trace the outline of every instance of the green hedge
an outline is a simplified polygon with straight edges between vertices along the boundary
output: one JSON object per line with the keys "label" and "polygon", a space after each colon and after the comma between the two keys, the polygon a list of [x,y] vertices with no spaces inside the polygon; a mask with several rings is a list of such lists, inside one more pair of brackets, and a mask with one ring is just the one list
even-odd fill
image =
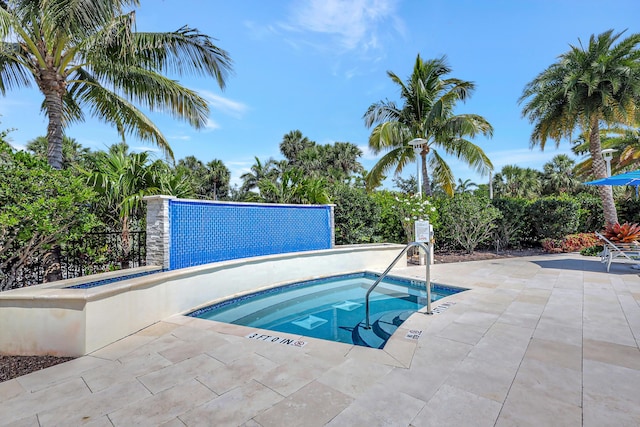
{"label": "green hedge", "polygon": [[580,205],[575,199],[565,196],[561,197],[551,196],[538,199],[529,204],[527,208],[527,215],[530,222],[532,235],[531,237],[537,241],[547,238],[554,239],[560,239],[569,234],[575,234],[578,230]]}

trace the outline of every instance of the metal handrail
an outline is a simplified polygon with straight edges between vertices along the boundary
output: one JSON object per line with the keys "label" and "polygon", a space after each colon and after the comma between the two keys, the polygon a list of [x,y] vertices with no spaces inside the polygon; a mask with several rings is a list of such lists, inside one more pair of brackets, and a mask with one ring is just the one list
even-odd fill
{"label": "metal handrail", "polygon": [[431,308],[431,294],[430,271],[430,264],[429,260],[430,256],[428,247],[423,242],[411,242],[405,247],[382,274],[368,290],[365,297],[366,303],[366,324],[365,329],[371,329],[370,322],[370,304],[369,297],[374,288],[383,280],[398,261],[412,246],[417,246],[425,251],[426,256],[425,263],[426,267],[425,276],[425,284],[427,296],[427,309],[426,314],[430,315],[433,314]]}

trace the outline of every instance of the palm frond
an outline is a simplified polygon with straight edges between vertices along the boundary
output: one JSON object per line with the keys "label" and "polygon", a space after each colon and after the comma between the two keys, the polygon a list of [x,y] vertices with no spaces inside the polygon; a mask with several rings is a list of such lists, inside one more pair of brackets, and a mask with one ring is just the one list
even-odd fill
{"label": "palm frond", "polygon": [[232,61],[228,53],[214,44],[214,39],[202,33],[195,29],[184,26],[176,31],[164,33],[136,33],[133,41],[135,52],[142,63],[159,71],[173,73],[180,75],[191,74],[214,77],[220,87],[224,88],[227,77],[232,69]]}
{"label": "palm frond", "polygon": [[155,72],[141,68],[133,67],[128,67],[123,70],[115,69],[109,70],[109,80],[115,87],[119,87],[126,98],[153,111],[169,111],[174,118],[182,119],[187,121],[196,128],[202,128],[207,123],[209,112],[207,101],[201,97],[195,92],[181,85],[176,81]]}
{"label": "palm frond", "polygon": [[32,75],[29,69],[25,67],[23,63],[17,59],[20,48],[17,43],[0,42],[0,94],[5,95],[7,90],[22,87],[30,87],[32,83]]}
{"label": "palm frond", "polygon": [[87,72],[81,69],[76,71],[76,78],[69,88],[69,92],[77,101],[79,106],[85,106],[90,109],[91,114],[108,124],[114,124],[123,138],[126,134],[131,134],[142,140],[151,142],[162,150],[169,159],[173,159],[173,153],[168,142],[156,125],[137,108],[124,98],[102,86]]}
{"label": "palm frond", "polygon": [[453,174],[449,166],[436,150],[432,150],[429,162],[430,170],[431,168],[434,183],[440,186],[447,195],[453,196],[455,187],[455,183]]}
{"label": "palm frond", "polygon": [[395,168],[394,174],[399,174],[407,164],[415,159],[415,154],[411,148],[403,146],[392,149],[380,158],[368,173],[365,179],[367,188],[371,190],[377,187],[391,170]]}

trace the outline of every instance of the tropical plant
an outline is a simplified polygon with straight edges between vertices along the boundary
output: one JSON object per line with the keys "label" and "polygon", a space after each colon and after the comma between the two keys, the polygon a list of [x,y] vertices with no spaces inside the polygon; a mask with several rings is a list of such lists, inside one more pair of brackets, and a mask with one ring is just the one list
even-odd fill
{"label": "tropical plant", "polygon": [[259,187],[258,186],[259,182],[265,179],[269,179],[276,176],[277,172],[275,169],[276,163],[274,159],[270,158],[264,163],[257,157],[255,157],[255,163],[251,166],[250,171],[243,174],[240,177],[243,181],[241,192],[247,192]]}
{"label": "tropical plant", "polygon": [[594,233],[579,233],[565,236],[561,239],[556,239],[546,238],[541,241],[542,248],[549,253],[561,253],[574,252],[588,250],[597,245],[598,239]]}
{"label": "tropical plant", "polygon": [[207,123],[209,111],[206,100],[174,79],[167,78],[161,73],[192,74],[214,77],[220,87],[224,87],[226,76],[231,69],[231,63],[228,53],[214,45],[212,38],[186,26],[176,31],[164,33],[135,32],[135,10],[123,11],[139,5],[139,0],[96,0],[92,1],[42,0],[11,0],[6,2],[6,8],[0,8],[0,92],[4,95],[8,89],[31,86],[35,84],[44,96],[43,109],[49,120],[47,131],[49,164],[58,170],[63,164],[62,145],[64,129],[70,123],[84,120],[85,111],[115,126],[123,139],[128,133],[157,145],[171,158],[172,152],[168,142],[160,131],[134,103],[153,111],[169,111],[173,117],[184,119],[198,129]]}
{"label": "tropical plant", "polygon": [[264,178],[258,182],[258,187],[262,201],[268,203],[301,204],[325,204],[330,203],[330,197],[326,186],[326,182],[322,179],[305,176],[303,171],[297,168],[290,168],[284,170],[277,179],[268,178]]}
{"label": "tropical plant", "polygon": [[158,188],[159,194],[174,196],[180,198],[192,198],[196,196],[194,190],[192,181],[184,169],[174,168],[170,167],[167,163],[161,160],[157,160],[150,165],[151,180],[154,188]]}
{"label": "tropical plant", "polygon": [[0,290],[5,290],[17,286],[20,270],[32,262],[42,261],[46,268],[45,281],[59,280],[60,268],[54,249],[68,240],[79,237],[99,224],[95,216],[90,213],[89,206],[95,199],[96,195],[85,183],[84,179],[74,175],[68,170],[53,170],[44,160],[26,152],[16,152],[9,147],[7,143],[0,141],[0,191],[0,272]]}
{"label": "tropical plant", "polygon": [[421,198],[417,195],[400,195],[395,197],[395,208],[399,214],[402,226],[405,234],[406,242],[410,242],[416,239],[415,235],[414,225],[416,221],[428,221],[433,225],[437,220],[437,210],[429,200]]}
{"label": "tropical plant", "polygon": [[300,130],[293,130],[283,136],[283,139],[279,146],[281,152],[291,165],[298,165],[298,157],[303,150],[315,146],[315,143],[304,136]]}
{"label": "tropical plant", "polygon": [[539,171],[529,168],[524,168],[514,165],[505,165],[498,174],[497,172],[493,179],[493,186],[496,197],[508,197],[532,199],[539,196],[541,191],[541,181]]}
{"label": "tropical plant", "polygon": [[[491,205],[490,200],[465,193],[453,195],[454,197],[441,200],[440,211],[440,224],[436,236],[442,236],[444,241],[448,240],[460,246],[468,253],[473,253],[478,245],[488,242],[493,237],[493,232],[496,227],[496,222],[501,216],[500,210]],[[437,237],[437,242],[441,239]]]}
{"label": "tropical plant", "polygon": [[364,189],[360,188],[355,188],[345,184],[337,184],[330,189],[332,202],[335,206],[334,210],[335,232],[336,243],[340,245],[345,244],[349,244],[370,243],[374,241],[375,227],[379,220],[380,208]]}
{"label": "tropical plant", "polygon": [[[562,138],[570,136],[577,127],[588,136],[593,175],[597,178],[606,178],[605,163],[601,154],[600,128],[602,124],[619,124],[632,125],[640,120],[640,109],[636,107],[640,94],[640,34],[634,34],[621,40],[622,32],[614,34],[612,29],[597,36],[591,35],[588,46],[571,46],[569,51],[561,55],[557,61],[526,85],[519,102],[524,103],[523,114],[534,126],[530,143],[544,149],[547,139],[553,139],[558,146]],[[610,186],[598,186],[606,221],[610,225],[617,222],[617,214]]]}
{"label": "tropical plant", "polygon": [[[385,190],[370,192],[370,196],[379,208],[380,214],[375,230],[375,241],[399,243],[406,243],[406,235],[401,220],[401,215],[397,208],[397,199],[398,193]],[[415,189],[415,181],[414,186]]]}
{"label": "tropical plant", "polygon": [[[611,149],[616,150],[612,153],[611,168],[611,174],[620,173],[640,167],[640,129],[635,129],[631,127],[614,125],[610,126],[600,130],[601,147],[604,149]],[[589,155],[589,142],[588,135],[582,133],[575,142],[572,148],[572,152],[577,155]],[[591,156],[585,159],[576,165],[575,170],[578,176],[586,179],[591,176],[592,164]]]}
{"label": "tropical plant", "polygon": [[522,198],[495,198],[490,202],[501,212],[501,217],[495,221],[494,239],[497,251],[511,247],[520,247],[529,233],[529,223],[526,216],[527,208],[529,201]]}
{"label": "tropical plant", "polygon": [[458,183],[455,188],[455,192],[458,193],[472,193],[476,188],[477,190],[478,186],[475,182],[473,182],[469,179],[463,180],[459,178]]}
{"label": "tropical plant", "polygon": [[[83,165],[92,152],[88,147],[84,147],[73,138],[67,136],[63,136],[62,145],[62,169],[68,169],[72,164]],[[48,141],[45,136],[40,136],[28,142],[26,148],[37,156],[42,158],[47,159]]]}
{"label": "tropical plant", "polygon": [[638,242],[640,239],[640,225],[636,223],[632,224],[627,222],[622,224],[617,223],[613,224],[608,224],[602,233],[607,239],[613,242],[627,243]]}
{"label": "tropical plant", "polygon": [[206,173],[204,177],[203,188],[204,186],[204,197],[217,200],[226,198],[229,192],[230,171],[222,161],[218,159],[214,159],[206,164]]}
{"label": "tropical plant", "polygon": [[364,169],[357,159],[362,155],[362,151],[354,144],[346,142],[337,142],[333,144],[319,145],[303,136],[299,129],[285,134],[279,148],[286,159],[287,168],[294,167],[301,169],[309,176],[326,179],[330,182],[343,182],[348,180],[353,173],[362,173]]}
{"label": "tropical plant", "polygon": [[127,144],[122,143],[111,146],[108,153],[101,152],[96,161],[96,169],[87,173],[89,184],[99,196],[96,211],[107,226],[121,231],[123,248],[127,259],[129,244],[129,238],[131,225],[143,220],[143,196],[161,193],[161,187],[157,179],[157,168],[152,168],[149,152],[129,153]]}
{"label": "tropical plant", "polygon": [[617,168],[613,171],[618,172],[622,168],[631,167],[636,170],[640,165],[640,129],[630,130],[632,129],[625,129],[624,133],[617,142],[620,147],[620,153],[617,159]]}
{"label": "tropical plant", "polygon": [[405,179],[398,175],[392,179],[394,185],[401,193],[408,194],[415,194],[417,191],[417,178],[413,175],[406,179]]}
{"label": "tropical plant", "polygon": [[370,189],[378,186],[386,173],[393,168],[398,175],[407,164],[415,159],[416,154],[409,142],[417,139],[421,144],[422,189],[426,195],[431,195],[429,168],[434,179],[449,196],[453,194],[454,178],[450,168],[436,147],[442,149],[442,153],[453,156],[470,165],[473,169],[482,174],[489,172],[493,167],[489,159],[481,148],[465,138],[473,138],[479,134],[492,137],[493,129],[487,120],[481,116],[473,114],[454,115],[454,109],[459,101],[465,102],[476,87],[472,82],[444,77],[451,72],[445,57],[424,61],[418,55],[411,75],[406,83],[391,71],[386,72],[392,81],[399,86],[403,106],[397,106],[395,102],[386,100],[372,104],[364,114],[365,126],[370,127],[376,124],[369,138],[369,146],[375,154],[386,151],[367,175],[367,184]]}
{"label": "tropical plant", "polygon": [[618,200],[617,207],[619,215],[621,221],[630,222],[640,222],[640,199],[630,199]]}
{"label": "tropical plant", "polygon": [[543,194],[548,195],[552,195],[571,194],[575,192],[581,183],[573,172],[575,161],[565,154],[558,154],[551,161],[543,164],[542,182]]}

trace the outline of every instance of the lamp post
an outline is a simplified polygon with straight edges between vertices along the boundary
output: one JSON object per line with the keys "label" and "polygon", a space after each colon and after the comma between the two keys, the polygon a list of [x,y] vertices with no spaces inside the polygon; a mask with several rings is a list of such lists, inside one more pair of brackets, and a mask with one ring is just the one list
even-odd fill
{"label": "lamp post", "polygon": [[421,138],[415,138],[409,141],[409,145],[413,147],[416,154],[417,172],[416,178],[417,182],[418,192],[420,199],[422,199],[422,183],[420,169],[420,159],[419,155],[422,150],[422,146],[428,142],[428,140]]}
{"label": "lamp post", "polygon": [[609,148],[610,149],[605,149],[601,150],[601,153],[606,164],[606,167],[607,177],[611,177],[611,161],[613,157],[613,153],[617,151],[617,150]]}

